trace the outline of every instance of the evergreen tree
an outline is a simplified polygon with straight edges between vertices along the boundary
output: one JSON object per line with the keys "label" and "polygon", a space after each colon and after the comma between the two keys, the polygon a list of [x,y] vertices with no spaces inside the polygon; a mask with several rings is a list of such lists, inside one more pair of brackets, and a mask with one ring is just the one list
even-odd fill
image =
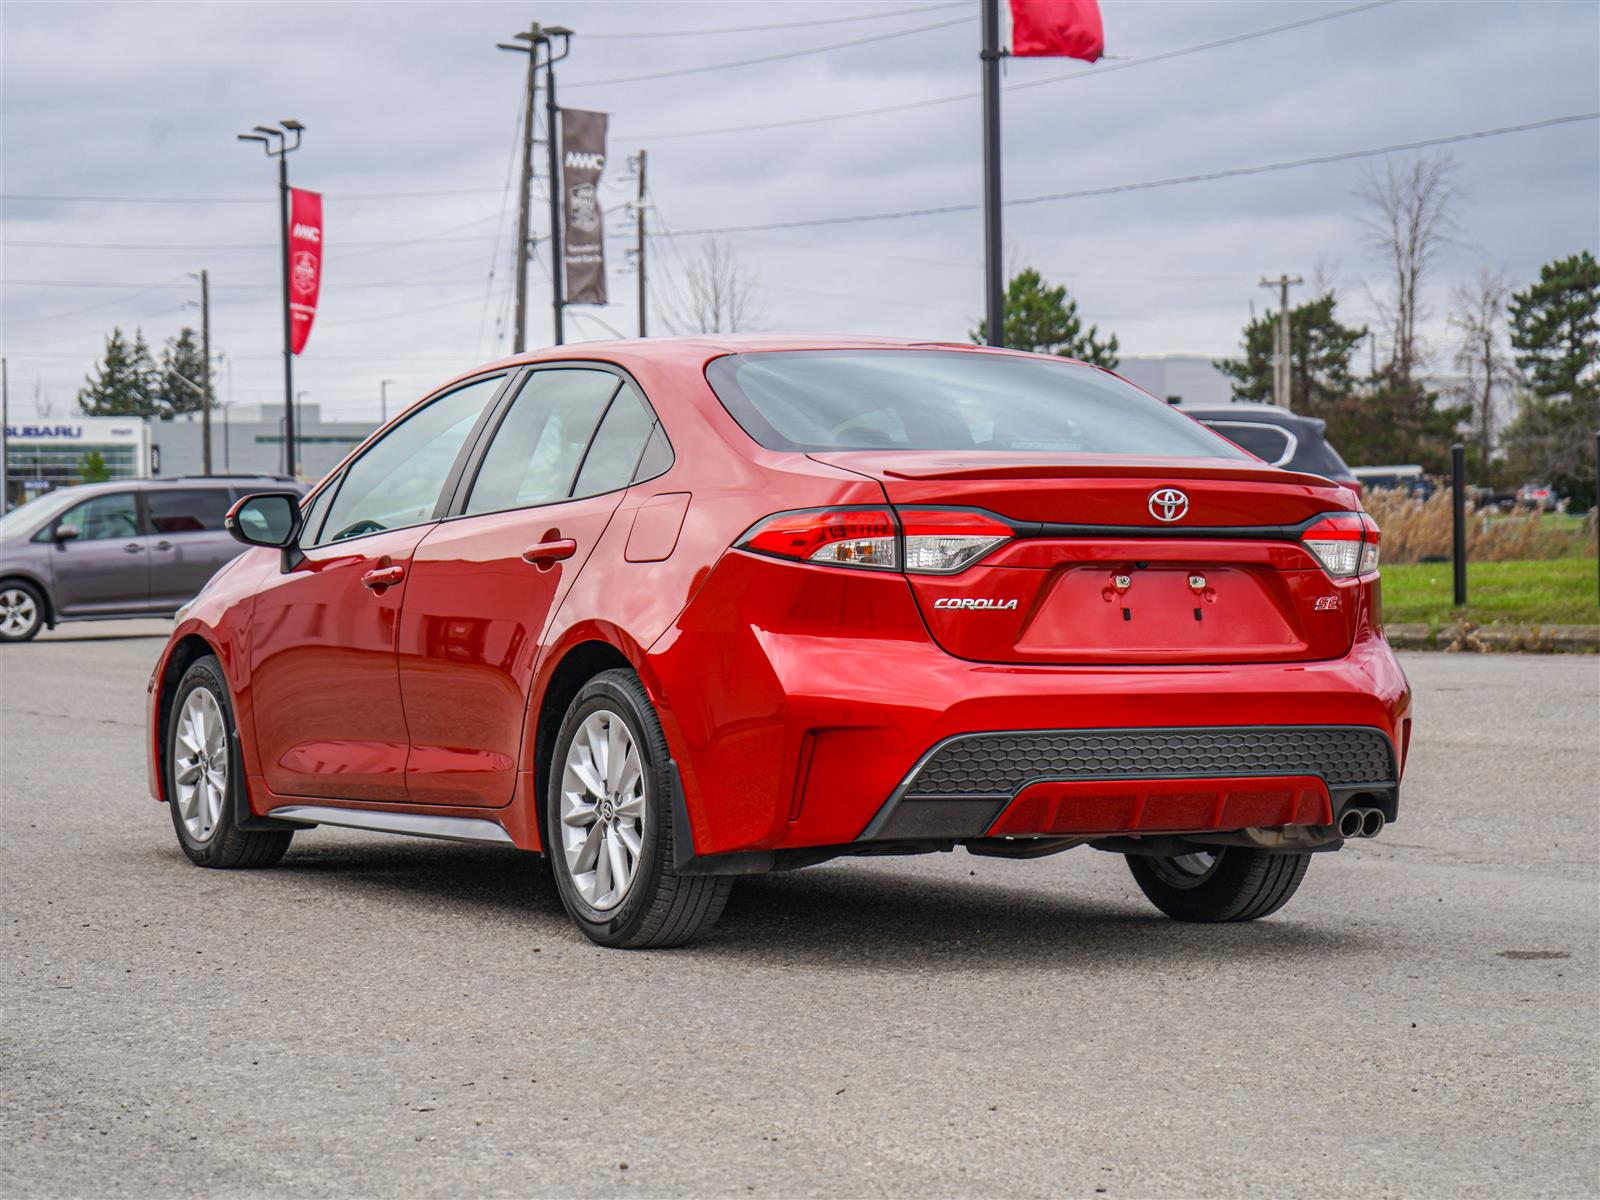
{"label": "evergreen tree", "polygon": [[[1350,363],[1356,350],[1369,331],[1364,327],[1344,327],[1335,316],[1337,298],[1332,291],[1291,310],[1291,409],[1318,417],[1348,398],[1355,385]],[[1270,312],[1246,324],[1242,337],[1243,358],[1218,360],[1213,364],[1234,381],[1232,389],[1234,401],[1271,403],[1277,314]]]}
{"label": "evergreen tree", "polygon": [[1521,400],[1517,417],[1506,430],[1502,439],[1510,467],[1525,478],[1547,481],[1573,499],[1574,507],[1585,508],[1595,503],[1593,434],[1600,425],[1600,270],[1592,253],[1587,251],[1544,265],[1539,280],[1510,298],[1511,342],[1528,388]]}
{"label": "evergreen tree", "polygon": [[162,353],[155,399],[165,415],[201,411],[203,404],[202,388],[206,385],[207,366],[196,331],[185,325],[176,337],[169,338]]}
{"label": "evergreen tree", "polygon": [[132,345],[127,341],[118,327],[107,337],[104,357],[85,381],[85,386],[77,393],[81,413],[97,416],[150,416],[158,413],[160,407],[156,397],[155,367],[141,332],[136,330]]}
{"label": "evergreen tree", "polygon": [[[1036,269],[1028,268],[1015,275],[1009,282],[1005,303],[1004,331],[1006,347],[1077,359],[1113,370],[1118,364],[1118,340],[1114,334],[1101,343],[1096,325],[1084,332],[1076,301],[1068,296],[1065,286],[1050,288]],[[987,340],[986,321],[970,334],[973,343],[982,344]]]}
{"label": "evergreen tree", "polygon": [[79,467],[79,474],[82,482],[86,484],[110,481],[111,473],[102,453],[97,450],[90,450],[82,457]]}
{"label": "evergreen tree", "polygon": [[1406,376],[1398,362],[1381,367],[1368,390],[1352,398],[1347,406],[1340,406],[1340,422],[1329,421],[1328,437],[1348,460],[1360,464],[1420,464],[1428,474],[1448,473],[1451,444],[1456,440],[1459,427],[1471,416],[1471,404],[1440,406],[1438,393],[1428,390],[1418,378]]}

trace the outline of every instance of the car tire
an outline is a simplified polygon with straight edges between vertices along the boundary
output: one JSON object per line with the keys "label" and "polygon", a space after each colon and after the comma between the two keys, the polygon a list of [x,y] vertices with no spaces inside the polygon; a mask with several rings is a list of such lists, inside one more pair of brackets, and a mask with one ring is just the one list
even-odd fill
{"label": "car tire", "polygon": [[544,804],[545,845],[562,903],[581,931],[599,945],[620,948],[657,948],[683,945],[709,932],[724,908],[733,882],[728,877],[680,876],[674,871],[673,821],[674,779],[664,732],[644,688],[632,670],[614,669],[595,676],[574,697],[555,740]]}
{"label": "car tire", "polygon": [[169,713],[164,750],[169,807],[176,835],[186,856],[198,866],[221,869],[266,867],[277,863],[288,850],[294,830],[241,830],[237,824],[237,812],[248,809],[241,791],[245,784],[229,690],[218,659],[208,654],[192,663],[179,681]]}
{"label": "car tire", "polygon": [[1304,878],[1311,855],[1304,853],[1274,853],[1242,847],[1228,846],[1176,857],[1126,855],[1131,874],[1148,899],[1167,916],[1180,921],[1216,923],[1255,920],[1272,914],[1288,902]]}
{"label": "car tire", "polygon": [[46,606],[42,595],[32,584],[14,580],[0,584],[0,643],[17,643],[29,641],[36,636],[45,623]]}

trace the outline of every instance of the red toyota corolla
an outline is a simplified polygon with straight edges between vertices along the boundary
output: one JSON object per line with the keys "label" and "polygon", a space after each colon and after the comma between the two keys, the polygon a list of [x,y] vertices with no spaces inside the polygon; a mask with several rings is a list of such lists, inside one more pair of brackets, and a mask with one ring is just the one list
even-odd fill
{"label": "red toyota corolla", "polygon": [[240,501],[227,523],[251,549],[219,573],[182,614],[148,686],[150,776],[186,854],[202,867],[263,866],[282,858],[295,831],[327,824],[543,851],[571,917],[593,941],[623,947],[680,945],[713,925],[737,876],[854,855],[952,851],[1025,859],[1084,845],[1125,854],[1137,883],[1160,910],[1186,921],[1242,921],[1273,913],[1296,891],[1312,855],[1393,821],[1409,732],[1409,686],[1380,629],[1377,529],[1352,493],[1321,478],[1272,468],[1105,370],[1061,359],[967,347],[846,339],[705,338],[571,346],[504,361],[452,382],[376,432],[308,497],[269,493]]}

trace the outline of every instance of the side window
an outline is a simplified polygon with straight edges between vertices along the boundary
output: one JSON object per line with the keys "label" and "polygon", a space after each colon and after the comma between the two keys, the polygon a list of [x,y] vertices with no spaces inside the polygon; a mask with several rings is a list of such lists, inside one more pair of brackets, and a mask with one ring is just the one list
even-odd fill
{"label": "side window", "polygon": [[152,489],[145,493],[152,530],[159,534],[175,534],[223,530],[226,513],[231,504],[229,491],[219,488],[186,490]]}
{"label": "side window", "polygon": [[135,497],[133,493],[118,493],[89,499],[67,511],[56,524],[60,526],[72,526],[78,530],[78,540],[86,541],[137,536],[140,530]]}
{"label": "side window", "polygon": [[654,427],[647,445],[634,473],[633,482],[640,482],[652,479],[664,473],[673,465],[674,457],[670,443],[662,426],[658,423]]}
{"label": "side window", "polygon": [[503,375],[474,382],[434,400],[389,431],[346,469],[317,540],[305,545],[319,545],[365,534],[415,525],[431,520],[442,489],[462,445],[487,404],[502,384]]}
{"label": "side window", "polygon": [[627,487],[633,479],[635,469],[655,424],[655,416],[626,383],[610,405],[589,448],[572,492],[573,497],[597,495]]}
{"label": "side window", "polygon": [[1209,427],[1236,444],[1270,464],[1280,465],[1288,458],[1291,447],[1290,436],[1279,426],[1262,423],[1227,421],[1215,422],[1205,422]]}
{"label": "side window", "polygon": [[601,370],[563,368],[537,371],[529,378],[501,421],[474,481],[464,512],[469,515],[529,507],[567,498],[594,428],[620,383],[617,376]]}

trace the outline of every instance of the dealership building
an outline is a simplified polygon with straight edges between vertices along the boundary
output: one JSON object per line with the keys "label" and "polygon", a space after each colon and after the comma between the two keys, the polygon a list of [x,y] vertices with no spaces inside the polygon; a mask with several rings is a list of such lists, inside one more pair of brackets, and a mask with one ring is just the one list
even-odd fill
{"label": "dealership building", "polygon": [[[7,508],[59,487],[80,483],[101,464],[108,478],[155,478],[202,474],[204,462],[203,427],[199,414],[185,413],[171,419],[84,416],[14,420],[6,426]],[[212,470],[214,474],[285,474],[282,405],[221,405],[212,411]],[[323,421],[318,404],[298,406],[296,435],[301,477],[311,482],[321,477],[375,428],[370,421]]]}

